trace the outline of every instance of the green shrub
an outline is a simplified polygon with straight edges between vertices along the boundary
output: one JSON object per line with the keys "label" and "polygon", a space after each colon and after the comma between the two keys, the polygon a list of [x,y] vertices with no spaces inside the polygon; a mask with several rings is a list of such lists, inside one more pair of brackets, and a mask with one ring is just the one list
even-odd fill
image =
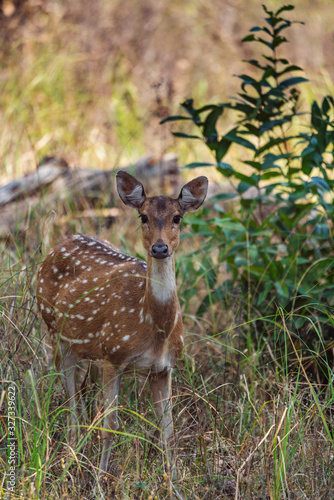
{"label": "green shrub", "polygon": [[[278,56],[279,47],[288,41],[282,34],[293,24],[282,15],[295,7],[288,5],[273,12],[263,6],[265,13],[265,25],[253,27],[243,43],[256,42],[267,50],[260,59],[247,60],[257,77],[246,74],[239,75],[241,90],[234,99],[220,104],[210,104],[197,108],[191,98],[181,104],[186,114],[169,117],[166,121],[186,120],[193,123],[201,134],[196,135],[185,132],[173,132],[176,137],[202,140],[214,156],[214,163],[191,163],[187,168],[202,166],[216,168],[226,184],[226,178],[234,188],[232,192],[218,194],[211,199],[214,209],[204,209],[202,213],[188,218],[190,224],[206,236],[206,249],[219,248],[219,264],[225,264],[226,278],[222,285],[212,271],[215,267],[207,251],[203,266],[211,270],[209,277],[210,291],[197,312],[203,313],[210,304],[224,301],[236,287],[241,288],[245,321],[266,317],[274,318],[280,306],[296,335],[310,346],[320,345],[320,351],[324,350],[323,341],[333,337],[333,320],[330,313],[334,303],[333,242],[331,225],[334,216],[333,201],[334,178],[333,174],[334,102],[331,96],[324,97],[321,104],[314,101],[308,113],[301,113],[299,85],[307,80],[300,75],[301,68]],[[236,116],[233,128],[223,135],[219,130],[220,118],[226,110]],[[230,148],[237,148],[242,158],[241,169],[223,161]],[[273,328],[271,339],[276,346],[280,346],[279,330]],[[314,322],[318,325],[318,334],[314,335]],[[200,218],[205,217],[205,226]]]}

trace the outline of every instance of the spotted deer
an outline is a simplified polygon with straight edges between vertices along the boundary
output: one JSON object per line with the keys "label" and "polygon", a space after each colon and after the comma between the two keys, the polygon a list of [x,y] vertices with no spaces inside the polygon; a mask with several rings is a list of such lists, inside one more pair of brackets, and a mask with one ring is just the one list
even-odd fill
{"label": "spotted deer", "polygon": [[175,280],[174,253],[179,244],[180,222],[186,212],[198,209],[206,197],[208,181],[205,177],[197,177],[183,186],[177,199],[161,196],[147,197],[142,184],[126,172],[118,171],[116,179],[118,193],[124,204],[137,210],[141,221],[143,242],[147,255],[147,263],[140,259],[122,253],[109,243],[88,235],[75,235],[57,245],[47,256],[39,268],[37,286],[37,301],[40,312],[47,326],[57,363],[64,369],[66,388],[68,393],[71,412],[71,426],[70,439],[75,441],[77,420],[76,385],[76,368],[78,359],[103,360],[103,401],[106,408],[102,431],[103,445],[100,461],[100,471],[107,471],[112,444],[112,430],[118,430],[117,408],[120,377],[129,366],[146,370],[150,381],[152,398],[164,435],[163,443],[170,443],[173,436],[172,414],[170,405],[172,368],[181,352],[183,343],[183,327]]}

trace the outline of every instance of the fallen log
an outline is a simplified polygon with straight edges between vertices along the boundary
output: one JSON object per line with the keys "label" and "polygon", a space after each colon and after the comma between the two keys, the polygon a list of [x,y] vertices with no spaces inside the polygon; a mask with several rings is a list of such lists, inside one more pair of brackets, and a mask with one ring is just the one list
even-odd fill
{"label": "fallen log", "polygon": [[[97,217],[106,219],[111,223],[121,210],[115,207],[115,195],[114,178],[118,168],[109,171],[85,168],[72,168],[62,158],[47,157],[42,160],[35,171],[0,187],[0,239],[6,239],[11,235],[23,232],[31,225],[31,212],[40,217],[52,210],[65,220],[70,208],[71,218],[75,212],[76,217]],[[177,159],[175,155],[168,154],[159,159],[148,157],[139,160],[135,165],[123,168],[141,179],[148,190],[157,183],[172,195],[176,195],[179,185],[179,171]]]}

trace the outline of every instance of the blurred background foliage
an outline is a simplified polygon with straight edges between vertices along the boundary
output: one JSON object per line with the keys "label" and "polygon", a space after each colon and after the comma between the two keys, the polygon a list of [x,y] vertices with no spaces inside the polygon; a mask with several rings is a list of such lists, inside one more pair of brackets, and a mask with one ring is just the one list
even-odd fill
{"label": "blurred background foliage", "polygon": [[[238,83],[234,75],[242,72],[243,60],[252,57],[253,46],[241,43],[241,38],[262,15],[261,1],[239,0],[196,0],[180,2],[169,0],[138,2],[134,0],[104,0],[72,2],[67,0],[2,0],[0,4],[0,61],[1,65],[0,122],[2,132],[0,137],[1,181],[5,182],[34,169],[39,159],[45,155],[64,156],[69,163],[110,168],[135,161],[144,154],[160,155],[176,148],[182,163],[201,158],[207,154],[201,144],[175,143],[167,127],[159,127],[159,121],[177,110],[180,102],[191,96],[199,102],[224,100],[234,94]],[[291,59],[302,66],[312,83],[304,87],[304,100],[331,91],[334,72],[332,29],[334,21],[334,3],[322,0],[295,0],[299,20],[306,22],[305,26],[294,25],[289,32],[290,45],[283,50]],[[272,0],[267,5],[276,8],[281,3]],[[230,124],[230,118],[227,114],[225,120]]]}

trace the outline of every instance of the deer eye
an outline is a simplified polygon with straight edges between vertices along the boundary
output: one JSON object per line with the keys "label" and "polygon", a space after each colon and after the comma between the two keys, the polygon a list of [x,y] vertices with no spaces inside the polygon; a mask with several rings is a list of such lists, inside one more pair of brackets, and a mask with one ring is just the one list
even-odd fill
{"label": "deer eye", "polygon": [[142,223],[146,223],[148,222],[148,218],[147,215],[143,214],[141,216],[140,214],[141,221]]}
{"label": "deer eye", "polygon": [[181,216],[177,215],[175,217],[174,215],[173,221],[175,224],[179,224],[182,218]]}

